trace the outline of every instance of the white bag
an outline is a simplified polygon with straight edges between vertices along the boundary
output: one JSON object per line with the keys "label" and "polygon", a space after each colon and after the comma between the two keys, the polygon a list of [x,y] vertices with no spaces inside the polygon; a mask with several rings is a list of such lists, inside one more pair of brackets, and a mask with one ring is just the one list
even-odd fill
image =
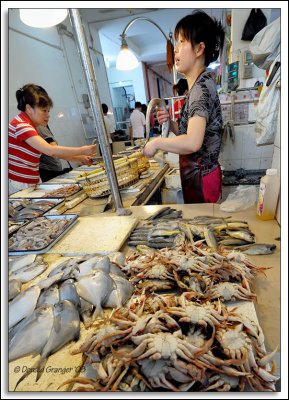
{"label": "white bag", "polygon": [[281,22],[280,17],[278,18],[255,35],[249,46],[253,61],[256,66],[262,69],[268,69],[273,62],[280,53],[280,24]]}
{"label": "white bag", "polygon": [[[257,146],[273,144],[276,131],[277,131],[279,114],[280,102],[280,89],[276,85],[280,78],[280,69],[279,67],[269,86],[264,85],[260,95],[258,104],[256,112],[256,121],[255,126],[256,142]],[[272,64],[269,71],[269,77],[273,67],[274,69],[275,62],[280,60],[280,54]]]}

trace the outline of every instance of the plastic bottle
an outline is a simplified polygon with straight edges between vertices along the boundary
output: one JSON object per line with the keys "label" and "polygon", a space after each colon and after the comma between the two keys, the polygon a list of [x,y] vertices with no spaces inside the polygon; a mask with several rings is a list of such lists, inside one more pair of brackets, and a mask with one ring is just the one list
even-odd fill
{"label": "plastic bottle", "polygon": [[267,169],[265,176],[261,178],[257,208],[257,217],[262,220],[269,220],[274,219],[276,211],[277,204],[279,193],[280,184],[280,180],[277,174],[277,169]]}

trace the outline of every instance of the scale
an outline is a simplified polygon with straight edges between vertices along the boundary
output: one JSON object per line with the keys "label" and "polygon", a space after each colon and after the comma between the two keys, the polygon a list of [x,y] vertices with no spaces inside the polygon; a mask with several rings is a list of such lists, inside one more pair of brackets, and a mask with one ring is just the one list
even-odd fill
{"label": "scale", "polygon": [[230,91],[234,91],[238,87],[240,83],[239,76],[239,61],[235,61],[237,62],[230,63],[228,66],[228,90]]}

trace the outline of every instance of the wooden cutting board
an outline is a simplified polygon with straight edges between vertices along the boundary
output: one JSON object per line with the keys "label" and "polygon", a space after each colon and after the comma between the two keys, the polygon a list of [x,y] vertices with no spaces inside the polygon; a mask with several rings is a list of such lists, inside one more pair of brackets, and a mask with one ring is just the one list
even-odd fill
{"label": "wooden cutting board", "polygon": [[50,254],[56,254],[56,253],[69,256],[73,256],[98,253],[101,254],[106,254],[113,251],[118,251],[123,245],[130,235],[130,234],[137,224],[139,220],[137,218],[130,216],[91,216],[79,217],[78,221],[72,229],[47,252]]}

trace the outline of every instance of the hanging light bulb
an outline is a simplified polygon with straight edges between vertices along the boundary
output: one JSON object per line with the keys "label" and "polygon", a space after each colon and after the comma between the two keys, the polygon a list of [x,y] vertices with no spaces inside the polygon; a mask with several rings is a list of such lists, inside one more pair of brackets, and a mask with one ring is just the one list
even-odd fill
{"label": "hanging light bulb", "polygon": [[54,26],[60,23],[67,17],[68,11],[67,9],[20,9],[20,18],[23,23],[32,27],[39,28],[45,28]]}
{"label": "hanging light bulb", "polygon": [[136,68],[139,64],[138,60],[137,59],[133,52],[129,49],[127,43],[125,39],[125,35],[121,35],[122,39],[122,42],[120,51],[117,57],[116,64],[116,69],[121,70],[130,70]]}

